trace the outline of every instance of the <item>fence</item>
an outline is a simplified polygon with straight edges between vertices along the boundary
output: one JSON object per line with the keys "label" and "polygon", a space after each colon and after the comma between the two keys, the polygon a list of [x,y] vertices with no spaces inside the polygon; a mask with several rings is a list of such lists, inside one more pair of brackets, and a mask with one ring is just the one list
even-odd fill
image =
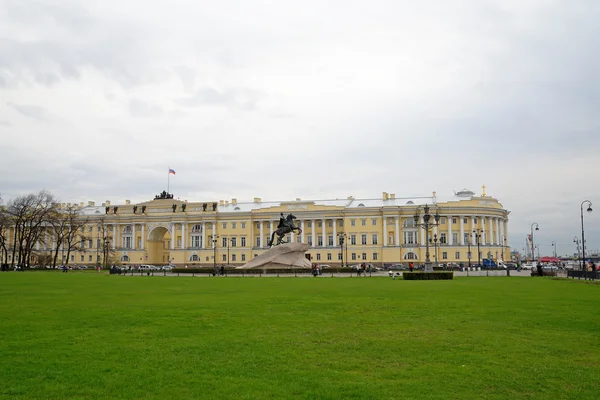
{"label": "fence", "polygon": [[585,271],[569,270],[567,274],[568,279],[569,278],[573,278],[591,280],[600,280],[600,272]]}

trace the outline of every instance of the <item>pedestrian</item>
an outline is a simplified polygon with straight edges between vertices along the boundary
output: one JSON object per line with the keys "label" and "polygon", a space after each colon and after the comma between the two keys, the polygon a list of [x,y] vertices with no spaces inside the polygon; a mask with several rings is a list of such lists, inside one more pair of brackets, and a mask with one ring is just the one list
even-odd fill
{"label": "pedestrian", "polygon": [[413,272],[414,270],[414,263],[412,262],[409,263],[409,268],[410,272]]}
{"label": "pedestrian", "polygon": [[220,274],[222,276],[224,276],[225,272],[223,264],[221,267]]}

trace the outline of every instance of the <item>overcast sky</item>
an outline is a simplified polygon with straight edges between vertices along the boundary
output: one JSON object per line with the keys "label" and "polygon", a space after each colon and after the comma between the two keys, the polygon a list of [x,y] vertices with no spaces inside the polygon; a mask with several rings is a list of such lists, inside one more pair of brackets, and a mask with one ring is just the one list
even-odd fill
{"label": "overcast sky", "polygon": [[589,249],[600,249],[600,50],[600,1],[469,0],[409,1],[274,1],[124,0],[82,1],[52,0],[0,0],[0,192],[5,202],[13,196],[47,188],[64,202],[145,201],[166,188],[168,166],[177,172],[169,181],[174,196],[191,201],[262,198],[266,200],[318,199],[355,197],[378,198],[383,190],[402,196],[449,195],[466,187],[480,194],[482,185],[510,211],[510,244],[521,250],[532,222],[540,223],[536,238],[543,254],[552,254],[551,241],[557,241],[559,254],[574,253],[573,236],[581,237],[580,203],[589,198],[598,210],[585,217]]}

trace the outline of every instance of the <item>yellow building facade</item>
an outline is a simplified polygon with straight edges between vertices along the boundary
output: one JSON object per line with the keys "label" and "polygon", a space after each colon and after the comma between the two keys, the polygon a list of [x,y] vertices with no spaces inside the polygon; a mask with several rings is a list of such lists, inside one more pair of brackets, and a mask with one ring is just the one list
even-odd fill
{"label": "yellow building facade", "polygon": [[[125,265],[164,265],[169,263],[180,267],[185,266],[242,265],[267,250],[268,241],[278,225],[280,214],[294,214],[301,233],[287,234],[288,241],[308,243],[310,247],[308,253],[313,263],[333,265],[368,263],[379,266],[413,262],[416,266],[426,261],[426,242],[428,237],[431,263],[469,263],[469,250],[472,263],[485,258],[508,261],[510,253],[508,242],[508,211],[494,198],[483,193],[478,196],[466,189],[444,199],[438,198],[435,193],[427,197],[407,198],[385,193],[379,198],[369,199],[301,200],[271,202],[256,198],[251,202],[226,201],[194,202],[175,200],[164,195],[148,202],[133,204],[127,200],[124,204],[113,205],[108,201],[97,207],[92,201],[79,209],[80,217],[86,219],[84,249],[70,253],[69,264],[93,265],[100,261],[102,241],[108,242],[113,260]],[[430,214],[440,214],[439,225],[430,226],[427,234],[422,224],[425,204],[430,208]],[[420,216],[415,224],[415,214]]]}

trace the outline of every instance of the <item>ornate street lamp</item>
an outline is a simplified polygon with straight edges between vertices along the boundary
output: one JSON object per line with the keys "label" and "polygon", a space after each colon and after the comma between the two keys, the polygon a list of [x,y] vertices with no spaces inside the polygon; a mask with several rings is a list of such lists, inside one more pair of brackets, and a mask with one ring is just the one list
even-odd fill
{"label": "ornate street lamp", "polygon": [[468,241],[467,239],[468,249],[468,264],[469,270],[471,267],[471,260],[472,256],[471,251],[471,242],[472,234],[468,233],[467,232]]}
{"label": "ornate street lamp", "polygon": [[216,261],[216,252],[219,235],[212,234],[211,236],[211,240],[213,245],[213,272],[216,277],[217,272]]}
{"label": "ornate street lamp", "polygon": [[592,202],[588,200],[584,200],[581,204],[581,221],[582,237],[581,241],[582,253],[582,265],[584,270],[586,270],[585,265],[585,247],[586,241],[585,243],[584,224],[583,209],[583,205],[587,203],[588,205],[587,212],[590,213],[593,211],[591,205],[592,207]]}
{"label": "ornate street lamp", "polygon": [[343,255],[344,244],[346,237],[346,233],[344,232],[342,232],[338,234],[338,239],[340,247],[341,267],[344,267],[344,253]]}
{"label": "ornate street lamp", "polygon": [[556,243],[555,241],[552,241],[553,251],[554,258],[557,258]]}
{"label": "ornate street lamp", "polygon": [[[437,243],[438,241],[437,235],[438,234],[434,233],[433,243],[434,247],[434,254],[435,264],[437,268],[439,266],[438,259]],[[429,237],[429,241],[430,245],[432,243],[432,239],[430,238]]]}
{"label": "ornate street lamp", "polygon": [[539,229],[539,225],[535,222],[531,224],[531,228],[530,233],[531,233],[530,237],[531,241],[531,250],[532,262],[536,261],[535,260],[535,256],[534,237],[534,232],[533,227],[535,224],[535,230],[538,231]]}
{"label": "ornate street lamp", "polygon": [[580,250],[580,244],[579,239],[575,236],[573,240],[573,243],[576,243],[576,247],[578,260],[580,265],[580,270],[582,270],[582,266]]}
{"label": "ornate street lamp", "polygon": [[425,229],[426,239],[425,237],[426,251],[426,257],[424,271],[428,272],[432,272],[433,270],[430,259],[429,246],[429,230],[431,227],[435,227],[439,226],[440,216],[437,210],[434,215],[429,214],[430,209],[427,203],[424,208],[423,220],[424,222],[420,224],[420,217],[419,210],[420,206],[416,209],[414,217],[414,221],[416,226],[421,227]]}
{"label": "ornate street lamp", "polygon": [[484,230],[480,228],[476,228],[478,229],[474,229],[473,232],[475,235],[477,245],[478,253],[478,267],[480,268],[482,267],[481,262],[480,240],[480,239]]}

